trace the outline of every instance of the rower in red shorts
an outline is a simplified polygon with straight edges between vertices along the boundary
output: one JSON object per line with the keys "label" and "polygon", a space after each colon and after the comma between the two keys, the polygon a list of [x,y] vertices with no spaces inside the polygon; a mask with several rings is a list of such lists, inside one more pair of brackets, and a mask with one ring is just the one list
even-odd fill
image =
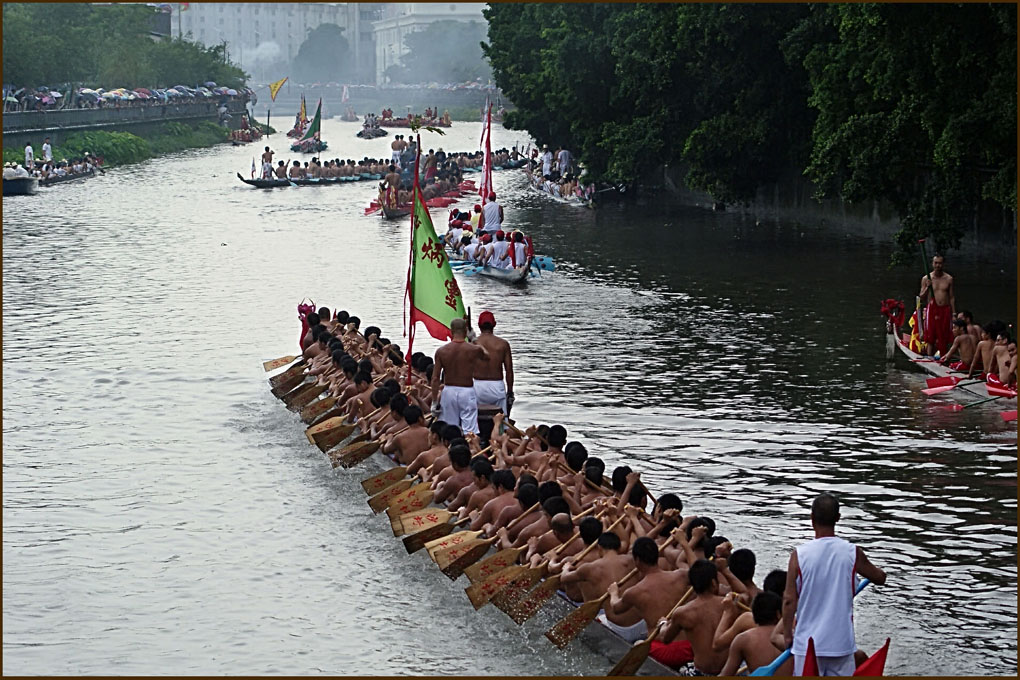
{"label": "rower in red shorts", "polygon": [[922,301],[929,297],[926,309],[925,340],[928,344],[927,351],[930,356],[937,350],[942,356],[946,353],[952,341],[952,322],[955,317],[955,297],[953,277],[943,270],[944,259],[942,255],[936,254],[932,260],[932,272],[922,278],[919,296]]}
{"label": "rower in red shorts", "polygon": [[[946,364],[955,371],[962,372],[970,370],[975,357],[977,343],[967,330],[967,322],[961,319],[957,319],[953,323],[954,340],[952,345],[939,361],[939,363]],[[947,363],[958,352],[959,360],[952,363]]]}

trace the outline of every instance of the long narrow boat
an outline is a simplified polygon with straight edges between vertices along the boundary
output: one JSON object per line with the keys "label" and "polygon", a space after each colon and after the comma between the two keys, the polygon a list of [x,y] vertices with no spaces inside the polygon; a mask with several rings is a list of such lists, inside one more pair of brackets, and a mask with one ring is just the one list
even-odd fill
{"label": "long narrow boat", "polygon": [[57,184],[83,179],[95,176],[96,172],[93,168],[92,170],[63,176],[51,175],[44,179],[39,179],[39,187],[45,187]]}
{"label": "long narrow boat", "polygon": [[3,196],[14,195],[32,195],[36,194],[39,186],[39,180],[34,177],[19,177],[11,179],[3,179]]}
{"label": "long narrow boat", "polygon": [[594,204],[593,200],[583,198],[579,196],[565,197],[555,195],[551,193],[544,188],[539,186],[534,182],[532,174],[525,168],[524,172],[528,178],[528,183],[531,190],[542,194],[558,202],[576,207],[594,208]]}
{"label": "long narrow boat", "polygon": [[[963,378],[964,374],[954,371],[946,366],[935,361],[930,361],[928,357],[913,351],[909,348],[910,336],[905,333],[899,338],[892,334],[887,334],[887,344],[894,344],[911,362],[915,366],[936,377],[950,377]],[[945,393],[955,398],[969,401],[975,399],[982,399],[988,397],[988,391],[985,383],[976,383],[972,384],[963,384]]]}
{"label": "long narrow boat", "polygon": [[[631,649],[632,645],[605,626],[597,621],[593,621],[576,637],[584,646],[606,659],[607,671]],[[561,595],[551,599],[543,607],[543,611],[547,612],[557,619],[561,619],[571,612],[577,606]],[[636,675],[657,677],[676,676],[676,672],[649,656],[638,670]],[[396,463],[383,453],[374,453],[370,459],[378,462],[378,469],[372,472],[379,472],[396,467]],[[350,435],[351,439],[358,434],[356,430]],[[366,477],[371,475],[361,474]]]}
{"label": "long narrow boat", "polygon": [[[532,259],[529,257],[527,263],[516,268],[508,269],[493,267],[487,265],[473,268],[473,275],[479,275],[503,281],[512,284],[523,284],[527,282],[531,274]],[[454,260],[451,262],[458,262],[458,260]],[[463,259],[459,262],[465,262]]]}
{"label": "long narrow boat", "polygon": [[362,181],[378,181],[383,176],[376,174],[372,175],[364,174],[357,176],[330,178],[304,179],[247,179],[237,172],[237,177],[244,183],[257,188],[274,188],[290,186],[293,184],[300,186],[310,186],[339,185]]}
{"label": "long narrow boat", "polygon": [[405,206],[398,206],[395,208],[390,208],[382,205],[381,213],[385,219],[397,219],[408,216],[412,213],[411,205]]}

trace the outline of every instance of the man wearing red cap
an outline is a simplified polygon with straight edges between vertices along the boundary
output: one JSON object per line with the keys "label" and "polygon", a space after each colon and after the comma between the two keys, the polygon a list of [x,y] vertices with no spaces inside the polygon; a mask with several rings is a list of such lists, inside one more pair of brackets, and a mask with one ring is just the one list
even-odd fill
{"label": "man wearing red cap", "polygon": [[500,229],[504,218],[504,214],[502,206],[496,203],[496,193],[490,193],[487,201],[483,207],[479,223],[479,229],[490,233],[494,233]]}
{"label": "man wearing red cap", "polygon": [[472,229],[476,231],[478,230],[479,221],[481,217],[482,210],[482,206],[479,204],[475,204],[473,210],[470,221]]}
{"label": "man wearing red cap", "polygon": [[[478,323],[481,333],[474,343],[487,350],[488,358],[484,361],[476,362],[474,373],[474,388],[478,404],[498,405],[507,416],[514,400],[513,391],[514,377],[511,348],[507,341],[494,335],[493,330],[496,323],[493,313],[487,310],[479,314]],[[504,387],[504,370],[506,377],[506,384]]]}
{"label": "man wearing red cap", "polygon": [[505,240],[505,233],[501,230],[496,231],[489,258],[486,264],[491,267],[505,269],[509,267],[509,260],[505,259],[509,246],[509,242]]}

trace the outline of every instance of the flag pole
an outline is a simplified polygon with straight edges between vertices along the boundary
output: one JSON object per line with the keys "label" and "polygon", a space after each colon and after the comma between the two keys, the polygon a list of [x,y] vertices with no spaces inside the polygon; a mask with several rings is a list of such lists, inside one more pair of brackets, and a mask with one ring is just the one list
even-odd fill
{"label": "flag pole", "polygon": [[415,212],[419,196],[419,170],[421,151],[420,133],[416,133],[416,153],[413,182],[409,258],[409,264],[405,294],[405,298],[410,304],[410,321],[407,328],[408,346],[405,362],[407,366],[406,385],[412,385],[412,374],[411,359],[413,351],[414,332],[415,320],[413,316],[414,306],[414,299],[412,287],[412,280],[414,264],[414,251],[416,219]]}

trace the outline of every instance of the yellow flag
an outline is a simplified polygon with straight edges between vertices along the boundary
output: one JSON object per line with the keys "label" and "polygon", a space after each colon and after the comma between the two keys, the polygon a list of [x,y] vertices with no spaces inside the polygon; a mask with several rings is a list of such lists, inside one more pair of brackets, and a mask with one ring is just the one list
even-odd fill
{"label": "yellow flag", "polygon": [[279,91],[285,82],[287,81],[288,77],[287,77],[269,85],[271,98],[274,102]]}

